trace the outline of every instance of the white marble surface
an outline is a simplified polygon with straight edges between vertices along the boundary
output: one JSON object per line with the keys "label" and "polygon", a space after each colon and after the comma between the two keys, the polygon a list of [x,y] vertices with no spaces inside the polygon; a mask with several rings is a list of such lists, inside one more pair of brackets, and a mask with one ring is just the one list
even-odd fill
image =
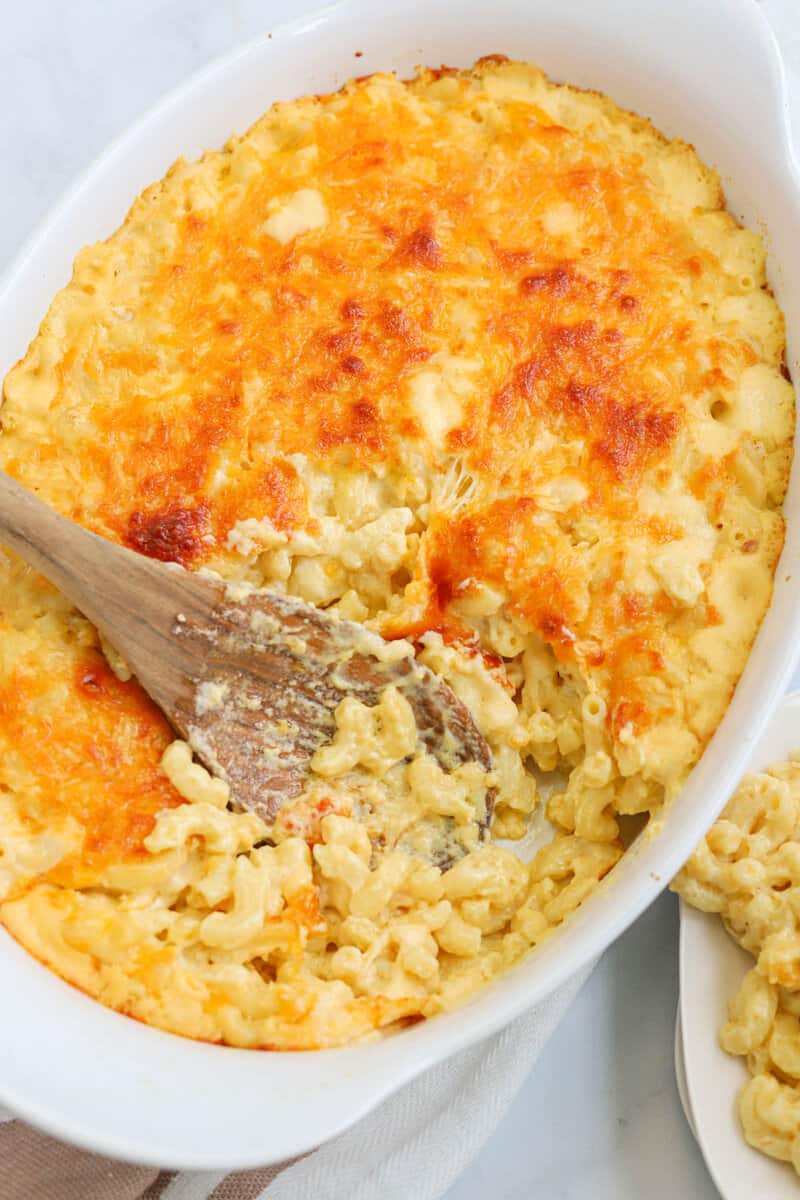
{"label": "white marble surface", "polygon": [[[677,906],[673,897],[664,896],[609,950],[548,1047],[496,1133],[448,1194],[448,1200],[582,1200],[715,1200],[717,1194],[684,1121],[675,1089],[672,1060],[673,1025],[677,999]],[[72,178],[140,112],[194,69],[228,48],[314,6],[312,0],[1,0],[0,64],[4,101],[0,109],[0,158],[5,168],[0,200],[0,269]],[[798,73],[791,90],[800,119],[800,9],[796,0],[762,0],[788,60]]]}

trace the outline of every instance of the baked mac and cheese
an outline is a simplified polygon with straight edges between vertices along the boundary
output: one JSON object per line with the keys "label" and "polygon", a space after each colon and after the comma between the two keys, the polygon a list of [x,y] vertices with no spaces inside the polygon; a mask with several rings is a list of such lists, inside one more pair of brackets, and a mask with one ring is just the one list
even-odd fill
{"label": "baked mac and cheese", "polygon": [[[230,586],[275,588],[408,644],[468,707],[492,751],[492,768],[445,771],[421,749],[401,697],[386,691],[373,709],[344,701],[333,740],[316,754],[306,790],[269,825],[232,805],[224,785],[203,771],[92,627],[33,571],[3,552],[0,624],[0,920],[40,960],[111,1007],[182,1034],[249,1047],[329,1046],[448,1007],[527,953],[581,904],[624,852],[619,817],[654,812],[677,792],[724,712],[768,603],[784,530],[780,511],[790,460],[795,398],[783,366],[783,317],[766,287],[763,244],[726,212],[718,179],[689,148],[599,95],[552,83],[535,67],[489,57],[467,70],[422,71],[409,83],[378,73],[332,94],[274,105],[245,135],[191,163],[181,161],[138,199],[115,235],[82,251],[28,351],[4,380],[0,465],[65,515],[148,556],[220,574]],[[426,848],[434,820],[455,828],[461,851],[449,870],[431,864]],[[553,836],[529,859],[514,846],[546,814]],[[490,836],[480,827],[490,787],[494,801]],[[562,779],[546,800],[542,772]]]}

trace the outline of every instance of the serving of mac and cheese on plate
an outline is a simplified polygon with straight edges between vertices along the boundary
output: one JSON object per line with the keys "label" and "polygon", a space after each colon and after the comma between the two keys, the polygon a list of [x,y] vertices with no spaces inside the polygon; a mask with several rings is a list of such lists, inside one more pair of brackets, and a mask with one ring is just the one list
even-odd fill
{"label": "serving of mac and cheese on plate", "polygon": [[719,914],[729,934],[756,960],[729,1001],[728,1018],[719,1031],[720,1046],[729,1054],[744,1057],[751,1077],[739,1090],[738,1113],[743,1134],[750,1145],[774,1158],[788,1162],[800,1173],[800,856],[800,752],[764,771],[747,774],[722,814],[674,881],[673,888],[690,904],[704,912]]}
{"label": "serving of mac and cheese on plate", "polygon": [[[404,698],[389,688],[374,707],[343,701],[332,741],[314,755],[306,789],[270,822],[235,808],[223,782],[205,771],[91,625],[29,567],[0,552],[0,921],[34,956],[108,1006],[182,1035],[246,1047],[299,1049],[336,1045],[452,1007],[547,939],[616,865],[630,832],[676,796],[726,709],[771,596],[794,427],[794,393],[784,367],[784,320],[766,285],[762,241],[727,214],[718,178],[692,151],[600,95],[550,83],[537,68],[496,57],[465,71],[423,70],[409,83],[380,73],[349,83],[338,93],[274,105],[245,135],[191,163],[181,161],[138,198],[115,235],[82,251],[28,351],[4,380],[0,465],[63,514],[144,554],[244,586],[282,591],[404,644],[463,700],[492,751],[489,772],[472,763],[447,772],[421,747]],[[421,849],[430,820],[448,821],[460,853],[437,867]]]}

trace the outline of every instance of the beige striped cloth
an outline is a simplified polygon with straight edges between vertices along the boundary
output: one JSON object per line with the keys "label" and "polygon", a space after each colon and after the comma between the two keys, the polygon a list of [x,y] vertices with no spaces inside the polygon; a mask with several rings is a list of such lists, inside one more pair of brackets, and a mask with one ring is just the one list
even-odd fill
{"label": "beige striped cloth", "polygon": [[230,1172],[160,1170],[117,1161],[69,1146],[0,1111],[0,1200],[344,1200],[440,1200],[496,1128],[589,971],[584,971],[537,1007],[490,1038],[431,1069],[399,1091],[345,1133],[298,1160],[260,1169]]}
{"label": "beige striped cloth", "polygon": [[[163,1200],[164,1194],[177,1178],[174,1173],[127,1164],[73,1148],[18,1121],[10,1121],[0,1125],[0,1194],[4,1200]],[[230,1173],[207,1193],[208,1200],[258,1200],[284,1167],[269,1167],[262,1169]]]}

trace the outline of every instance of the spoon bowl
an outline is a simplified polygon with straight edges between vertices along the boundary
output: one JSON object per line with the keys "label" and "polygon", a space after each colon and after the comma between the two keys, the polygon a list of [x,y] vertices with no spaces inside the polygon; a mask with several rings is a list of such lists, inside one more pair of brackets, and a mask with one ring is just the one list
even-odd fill
{"label": "spoon bowl", "polygon": [[[446,683],[416,661],[410,643],[390,643],[361,625],[334,617],[297,598],[262,590],[229,587],[219,578],[190,573],[177,564],[152,560],[89,532],[53,511],[5,473],[0,472],[0,539],[40,571],[91,620],[206,767],[229,786],[232,804],[273,822],[283,804],[303,792],[315,753],[335,734],[335,709],[350,695],[366,706],[376,706],[385,688],[394,687],[410,708],[421,744],[446,771],[474,761],[487,773],[493,765],[490,750],[468,711]],[[429,857],[441,867],[449,866],[464,850],[444,816],[426,837]],[[491,816],[492,790],[476,806],[475,820],[482,837]]]}

